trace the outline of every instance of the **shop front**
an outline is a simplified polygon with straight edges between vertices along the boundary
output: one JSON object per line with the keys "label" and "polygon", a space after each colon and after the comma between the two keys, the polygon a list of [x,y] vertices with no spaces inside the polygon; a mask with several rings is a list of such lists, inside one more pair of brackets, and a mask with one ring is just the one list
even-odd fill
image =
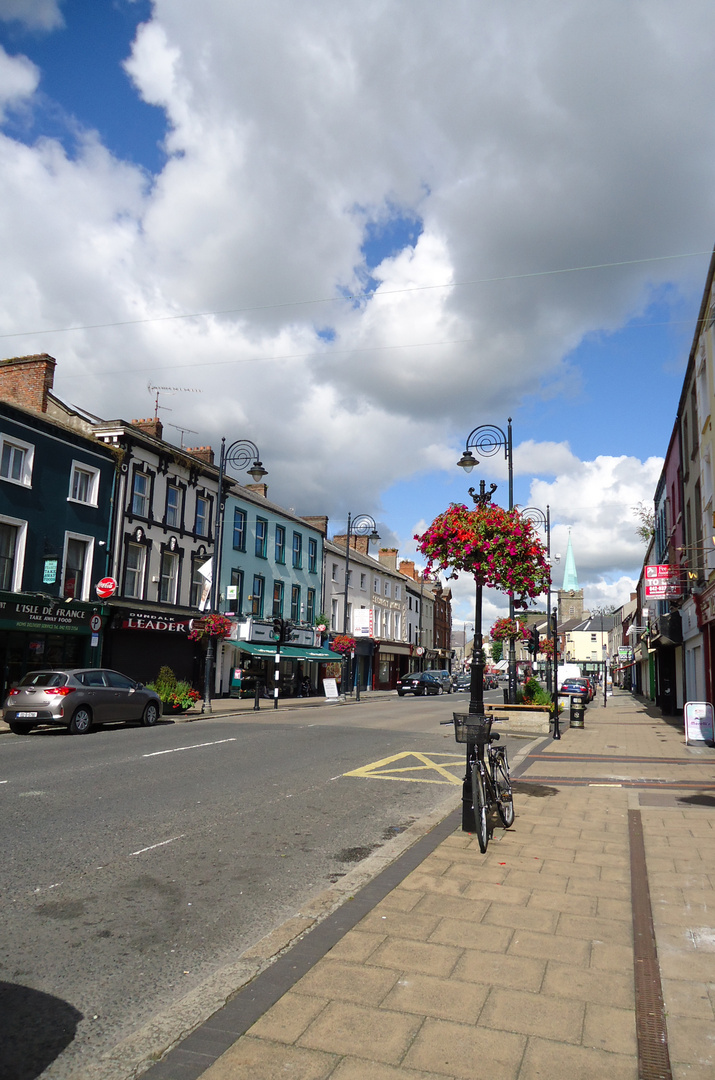
{"label": "shop front", "polygon": [[194,689],[201,690],[203,686],[203,660],[205,649],[200,642],[189,640],[192,623],[197,614],[183,609],[155,609],[146,604],[136,609],[113,604],[103,650],[103,664],[144,683],[155,681],[162,666],[170,667],[178,679],[188,681]]}
{"label": "shop front", "polygon": [[375,643],[375,652],[373,666],[373,690],[391,690],[396,688],[398,677],[414,669],[410,662],[413,652],[412,646],[389,641]]}
{"label": "shop front", "polygon": [[[231,697],[253,697],[258,686],[259,695],[274,698],[276,644],[227,640],[223,644],[223,666],[228,665],[229,669],[223,683]],[[278,669],[279,698],[294,697],[320,696],[324,695],[323,678],[339,677],[341,662],[340,655],[318,647],[302,647],[281,645]]]}
{"label": "shop front", "polygon": [[102,626],[106,621],[99,615],[100,605],[77,602],[67,603],[54,598],[23,597],[18,594],[0,593],[0,675],[2,701],[12,685],[17,683],[27,671],[43,668],[95,666],[98,662]]}

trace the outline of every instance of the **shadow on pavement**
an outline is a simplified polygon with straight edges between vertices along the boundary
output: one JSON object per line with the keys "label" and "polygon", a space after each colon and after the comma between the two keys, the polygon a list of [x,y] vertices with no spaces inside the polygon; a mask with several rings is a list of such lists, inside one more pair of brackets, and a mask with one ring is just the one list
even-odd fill
{"label": "shadow on pavement", "polygon": [[559,792],[558,788],[542,784],[532,783],[522,780],[512,780],[512,785],[514,793],[530,797],[541,798],[553,796],[557,795]]}
{"label": "shadow on pavement", "polygon": [[0,1052],[0,1075],[3,1080],[35,1080],[74,1039],[78,1023],[83,1018],[81,1013],[66,1001],[22,985],[0,982],[0,1016],[2,1020],[2,1048]]}

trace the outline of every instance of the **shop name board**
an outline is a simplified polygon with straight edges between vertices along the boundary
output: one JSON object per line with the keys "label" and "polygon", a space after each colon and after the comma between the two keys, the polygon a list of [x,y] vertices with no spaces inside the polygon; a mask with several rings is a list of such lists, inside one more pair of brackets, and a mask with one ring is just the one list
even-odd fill
{"label": "shop name board", "polygon": [[668,564],[654,564],[645,566],[645,598],[658,600],[676,598],[682,596],[682,587],[679,568]]}
{"label": "shop name board", "polygon": [[0,627],[7,629],[32,630],[50,632],[58,630],[89,633],[89,613],[59,601],[55,604],[43,603],[38,604],[10,602],[0,602]]}
{"label": "shop name board", "polygon": [[119,625],[121,629],[165,632],[169,633],[188,634],[191,629],[192,619],[175,619],[158,615],[138,614],[132,613],[126,617],[122,618]]}

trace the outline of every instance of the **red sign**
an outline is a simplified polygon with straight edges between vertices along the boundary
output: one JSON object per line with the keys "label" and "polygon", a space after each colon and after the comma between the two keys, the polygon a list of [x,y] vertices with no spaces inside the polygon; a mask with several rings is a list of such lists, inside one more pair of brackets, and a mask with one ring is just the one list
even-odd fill
{"label": "red sign", "polygon": [[680,571],[678,567],[667,564],[654,564],[645,566],[645,597],[651,599],[667,599],[680,597],[682,593],[682,587],[680,579]]}
{"label": "red sign", "polygon": [[110,577],[105,577],[96,584],[95,589],[98,597],[104,599],[111,597],[116,591],[118,587],[117,581]]}

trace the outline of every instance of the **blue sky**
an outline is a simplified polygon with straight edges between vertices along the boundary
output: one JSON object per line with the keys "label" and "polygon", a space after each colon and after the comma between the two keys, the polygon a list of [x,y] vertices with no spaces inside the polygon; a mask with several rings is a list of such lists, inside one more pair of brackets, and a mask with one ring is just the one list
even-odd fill
{"label": "blue sky", "polygon": [[[306,513],[328,513],[338,532],[347,512],[375,514],[386,538],[410,556],[413,532],[481,478],[499,481],[498,500],[506,503],[506,479],[493,458],[468,478],[454,466],[471,428],[513,417],[517,503],[549,502],[560,544],[570,526],[579,574],[592,604],[626,597],[643,555],[629,521],[631,505],[651,497],[675,415],[713,238],[715,155],[707,137],[715,79],[704,42],[715,29],[712,5],[696,0],[683,12],[607,1],[610,16],[596,19],[588,0],[495,6],[486,0],[455,0],[449,23],[428,0],[414,0],[407,25],[400,0],[387,0],[361,13],[313,1],[240,5],[224,0],[29,0],[0,6],[0,258],[9,287],[0,301],[4,356],[47,350],[58,359],[56,392],[101,415],[144,416],[154,407],[146,384],[188,386],[202,393],[163,395],[164,422],[195,429],[197,443],[218,445],[222,435],[252,437],[260,446],[273,498]],[[460,618],[472,602],[457,587]]]}

